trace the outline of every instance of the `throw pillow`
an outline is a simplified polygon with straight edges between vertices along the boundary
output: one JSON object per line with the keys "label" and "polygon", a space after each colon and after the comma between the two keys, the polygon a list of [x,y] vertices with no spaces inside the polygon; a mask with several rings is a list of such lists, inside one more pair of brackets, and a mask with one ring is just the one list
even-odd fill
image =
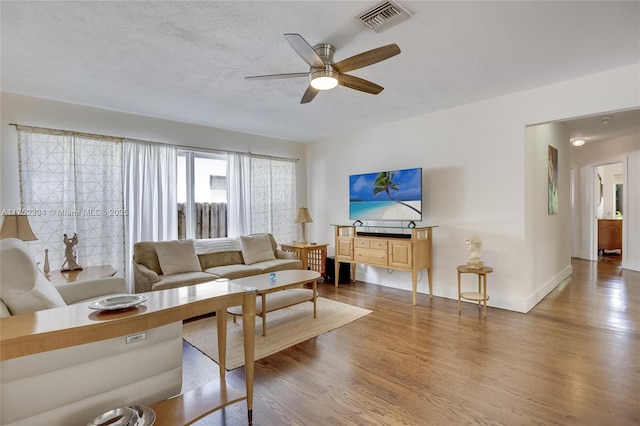
{"label": "throw pillow", "polygon": [[193,240],[173,240],[173,241],[156,242],[156,250],[163,275],[171,275],[186,272],[201,272],[202,270],[199,260],[196,254]]}
{"label": "throw pillow", "polygon": [[276,259],[271,241],[267,234],[258,235],[242,236],[241,235],[240,240],[241,249],[245,264],[250,265],[258,262]]}

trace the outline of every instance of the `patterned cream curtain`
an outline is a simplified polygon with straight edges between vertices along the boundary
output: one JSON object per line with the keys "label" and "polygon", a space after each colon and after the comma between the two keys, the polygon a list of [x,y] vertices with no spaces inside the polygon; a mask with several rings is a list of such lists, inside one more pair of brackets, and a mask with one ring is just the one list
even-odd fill
{"label": "patterned cream curtain", "polygon": [[65,246],[63,240],[63,234],[78,234],[77,255],[80,266],[111,265],[119,271],[124,271],[124,221],[126,213],[123,201],[122,139],[57,130],[17,126],[21,201],[38,241],[31,242],[30,246],[37,261],[43,262],[45,249],[49,249],[49,260],[52,269],[60,268],[64,262]]}
{"label": "patterned cream curtain", "polygon": [[296,227],[294,222],[296,211],[296,189],[295,160],[256,156],[252,156],[251,161],[251,233],[271,232],[278,243],[290,242],[296,240]]}

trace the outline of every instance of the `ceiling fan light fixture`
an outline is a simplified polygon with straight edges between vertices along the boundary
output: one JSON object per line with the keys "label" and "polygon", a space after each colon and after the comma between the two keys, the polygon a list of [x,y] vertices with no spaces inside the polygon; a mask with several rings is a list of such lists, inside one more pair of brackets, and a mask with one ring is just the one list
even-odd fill
{"label": "ceiling fan light fixture", "polygon": [[310,73],[310,84],[314,89],[319,90],[329,90],[335,88],[338,84],[337,73],[330,70],[325,69],[317,71]]}

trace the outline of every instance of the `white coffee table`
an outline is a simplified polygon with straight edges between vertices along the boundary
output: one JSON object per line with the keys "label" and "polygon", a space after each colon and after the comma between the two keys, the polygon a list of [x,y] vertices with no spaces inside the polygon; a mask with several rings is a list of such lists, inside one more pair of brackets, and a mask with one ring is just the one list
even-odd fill
{"label": "white coffee table", "polygon": [[[273,282],[269,278],[269,273],[252,276],[231,280],[232,283],[244,287],[252,287],[257,289],[256,308],[256,315],[262,316],[262,335],[266,336],[266,313],[291,306],[308,301],[313,303],[313,317],[316,317],[317,282],[321,275],[318,271],[304,270],[299,270],[285,270],[276,272],[276,278]],[[231,307],[226,310],[233,316],[234,322],[236,317],[241,315],[242,311],[241,307]],[[301,287],[308,283],[312,283],[311,289]]]}

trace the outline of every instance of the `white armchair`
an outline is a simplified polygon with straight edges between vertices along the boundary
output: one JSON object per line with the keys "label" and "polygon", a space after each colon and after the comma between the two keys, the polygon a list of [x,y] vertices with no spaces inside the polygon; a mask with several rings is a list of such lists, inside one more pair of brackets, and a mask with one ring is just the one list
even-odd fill
{"label": "white armchair", "polygon": [[[146,338],[128,342],[126,336],[5,360],[0,363],[0,385],[2,390],[0,405],[0,424],[10,426],[26,425],[30,426],[85,425],[97,416],[111,409],[128,405],[148,405],[180,393],[182,384],[182,322],[174,323],[148,330],[144,334]],[[25,242],[15,239],[0,239],[0,317],[29,314],[40,310],[63,307],[68,304],[83,303],[112,294],[127,292],[124,278],[113,277],[58,286],[51,284],[39,270]],[[10,325],[0,319],[0,330]]]}
{"label": "white armchair", "polygon": [[0,316],[4,316],[30,313],[41,310],[83,302],[113,294],[126,292],[126,283],[123,278],[113,277],[70,284],[57,287],[50,283],[40,271],[28,248],[27,243],[14,238],[0,240],[0,265],[1,269],[0,276],[1,291],[0,296]]}

